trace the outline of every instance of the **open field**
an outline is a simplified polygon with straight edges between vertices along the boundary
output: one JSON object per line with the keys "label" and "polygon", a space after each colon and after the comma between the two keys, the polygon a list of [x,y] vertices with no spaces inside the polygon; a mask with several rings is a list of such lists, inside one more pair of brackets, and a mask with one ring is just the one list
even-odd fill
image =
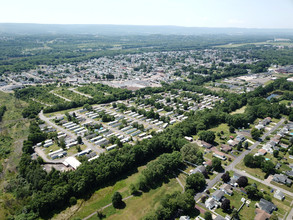
{"label": "open field", "polygon": [[0,147],[0,151],[3,150],[2,157],[0,152],[0,174],[2,169],[4,175],[0,181],[0,219],[5,219],[5,216],[9,211],[2,206],[9,201],[13,204],[15,200],[13,196],[3,192],[3,187],[7,182],[10,178],[14,176],[16,171],[16,167],[19,162],[20,156],[22,152],[22,144],[23,140],[27,137],[28,133],[29,120],[23,119],[21,114],[22,110],[26,105],[26,103],[22,101],[14,99],[13,93],[6,93],[0,92],[0,103],[6,106],[9,111],[6,111],[4,115],[0,124],[0,141],[1,139]]}
{"label": "open field", "polygon": [[[116,209],[112,206],[109,207],[103,210],[103,214],[105,215],[107,219],[140,219],[150,211],[155,209],[158,204],[161,197],[167,193],[171,193],[175,191],[182,191],[181,187],[174,177],[167,183],[163,183],[162,186],[144,193],[141,195],[130,198],[125,201],[126,205],[125,209]],[[72,219],[77,218],[83,218],[105,206],[111,203],[111,197],[115,191],[119,191],[124,199],[125,198],[131,195],[128,188],[131,183],[135,183],[139,175],[146,166],[138,167],[138,172],[131,175],[124,179],[117,182],[113,186],[108,186],[95,192],[88,200],[79,200],[77,204],[65,210],[59,214],[54,216],[53,220],[70,218]],[[184,179],[186,178],[180,174],[178,178],[180,179],[183,184],[185,184]],[[96,215],[89,219],[98,219]]]}
{"label": "open field", "polygon": [[292,46],[293,44],[292,42],[258,42],[254,43],[245,43],[237,44],[233,44],[219,45],[214,47],[221,48],[232,48],[244,46],[253,45],[267,45],[284,46]]}
{"label": "open field", "polygon": [[245,112],[246,106],[241,107],[243,108],[238,109],[235,111],[230,113],[231,115],[236,114],[241,114]]}

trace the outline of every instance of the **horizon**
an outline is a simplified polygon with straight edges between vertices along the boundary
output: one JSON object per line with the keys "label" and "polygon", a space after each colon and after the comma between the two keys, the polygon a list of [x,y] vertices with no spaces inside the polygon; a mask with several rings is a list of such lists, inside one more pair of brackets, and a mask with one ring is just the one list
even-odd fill
{"label": "horizon", "polygon": [[37,25],[67,25],[72,26],[76,25],[80,26],[85,25],[89,25],[112,26],[136,26],[155,27],[170,27],[189,28],[198,28],[217,29],[260,29],[258,30],[265,29],[272,30],[276,29],[285,30],[283,29],[293,30],[293,26],[292,28],[277,28],[269,27],[265,28],[253,27],[254,28],[246,27],[237,27],[233,26],[225,27],[210,27],[192,26],[173,25],[159,25],[153,24],[155,25],[141,24],[143,25],[135,24],[97,24],[85,23],[79,24],[74,23],[70,24],[64,23],[57,23],[59,24],[53,23],[34,23],[10,22],[0,22],[0,24],[12,24]]}
{"label": "horizon", "polygon": [[131,0],[120,1],[116,0],[101,1],[85,0],[81,3],[77,0],[47,1],[28,0],[24,2],[19,0],[11,0],[2,3],[2,12],[0,15],[0,23],[18,23],[41,24],[83,24],[126,25],[151,26],[168,26],[191,27],[226,28],[246,28],[269,29],[293,29],[293,12],[293,0],[283,0],[281,4],[275,0],[260,0],[256,1],[250,0],[244,1],[236,0],[197,0],[199,1],[185,0],[181,1],[177,0],[141,0],[137,1]]}

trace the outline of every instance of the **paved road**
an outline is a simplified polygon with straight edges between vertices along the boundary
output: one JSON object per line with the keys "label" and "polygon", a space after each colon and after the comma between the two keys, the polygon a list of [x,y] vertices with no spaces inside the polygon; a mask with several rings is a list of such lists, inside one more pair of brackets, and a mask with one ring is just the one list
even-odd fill
{"label": "paved road", "polygon": [[[250,150],[248,150],[244,151],[241,155],[234,159],[234,161],[229,165],[225,168],[225,172],[228,171],[234,170],[236,165],[248,154],[260,144],[260,142],[256,141],[250,148]],[[261,137],[263,140],[273,132],[280,126],[284,123],[285,119],[281,119],[271,130],[267,132]],[[220,180],[223,173],[224,172],[220,173],[212,180],[208,183],[206,189],[210,189],[211,188]],[[202,195],[202,193],[197,193],[194,198],[196,202]],[[262,180],[258,180],[256,181],[262,182]],[[276,188],[275,185],[274,188]]]}
{"label": "paved road", "polygon": [[[233,168],[235,169],[232,170],[244,176],[246,176],[256,181],[264,183],[264,181],[249,174],[241,170]],[[283,192],[292,197],[293,197],[293,193],[284,189],[274,185],[270,183],[266,182],[265,185],[270,186],[272,188],[277,189]]]}
{"label": "paved road", "polygon": [[35,152],[45,161],[43,162],[56,163],[60,162],[59,163],[64,161],[64,157],[63,159],[55,159],[53,160],[48,158],[44,151],[41,149],[43,148],[37,147],[35,148]]}
{"label": "paved road", "polygon": [[92,96],[84,93],[78,92],[80,91],[75,90],[75,88],[69,88],[68,90],[74,91],[73,92],[81,95],[89,98],[94,98]]}

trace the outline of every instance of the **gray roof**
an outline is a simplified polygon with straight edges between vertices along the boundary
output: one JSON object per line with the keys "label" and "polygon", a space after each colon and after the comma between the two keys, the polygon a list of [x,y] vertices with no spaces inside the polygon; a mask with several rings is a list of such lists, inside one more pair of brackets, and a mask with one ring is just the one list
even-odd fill
{"label": "gray roof", "polygon": [[219,190],[215,191],[212,195],[212,197],[219,201],[219,199],[220,201],[222,197],[223,197],[225,193],[223,191]]}
{"label": "gray roof", "polygon": [[218,215],[214,220],[225,220],[225,218],[221,217],[223,216]]}
{"label": "gray roof", "polygon": [[273,204],[274,203],[268,201],[264,199],[260,199],[259,205],[261,209],[270,214],[275,210],[278,208]]}

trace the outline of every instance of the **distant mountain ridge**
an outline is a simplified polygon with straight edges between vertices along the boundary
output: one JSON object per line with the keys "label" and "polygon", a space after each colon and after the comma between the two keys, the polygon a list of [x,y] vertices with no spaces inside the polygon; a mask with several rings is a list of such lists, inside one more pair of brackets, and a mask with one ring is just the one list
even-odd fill
{"label": "distant mountain ridge", "polygon": [[59,34],[86,34],[109,35],[147,35],[152,34],[175,35],[192,35],[215,34],[226,34],[237,35],[241,34],[246,35],[263,35],[267,34],[286,35],[293,35],[293,29],[268,29],[246,28],[218,28],[196,27],[168,26],[154,26],[132,25],[114,25],[92,24],[44,24],[22,23],[0,23],[0,34]]}

